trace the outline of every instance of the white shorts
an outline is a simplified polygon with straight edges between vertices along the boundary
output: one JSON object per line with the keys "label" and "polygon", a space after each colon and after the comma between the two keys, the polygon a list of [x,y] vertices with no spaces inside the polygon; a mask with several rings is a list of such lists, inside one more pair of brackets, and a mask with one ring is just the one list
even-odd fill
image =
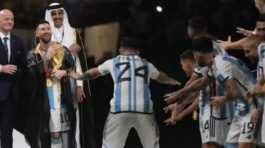
{"label": "white shorts", "polygon": [[262,142],[262,135],[261,137],[262,131],[261,126],[258,126],[257,132],[257,136],[256,145],[260,147],[257,148],[263,148],[265,145],[265,143]]}
{"label": "white shorts", "polygon": [[109,113],[108,117],[105,124],[103,135],[103,141],[102,148],[124,148],[126,140],[131,129],[134,128],[137,132],[141,142],[144,148],[159,148],[159,131],[153,114],[130,113],[116,113],[118,114]]}
{"label": "white shorts", "polygon": [[68,114],[66,108],[62,106],[60,109],[51,109],[50,112],[50,132],[62,132],[70,130],[71,126]]}
{"label": "white shorts", "polygon": [[262,142],[265,146],[265,115],[264,110],[265,112],[265,105],[264,108],[262,118],[261,132],[261,144]]}
{"label": "white shorts", "polygon": [[248,114],[244,116],[235,115],[232,121],[228,134],[226,142],[229,143],[254,143],[256,139],[256,123],[252,122],[251,123],[250,114]]}
{"label": "white shorts", "polygon": [[219,145],[224,145],[225,143],[226,138],[228,130],[229,127],[226,119],[216,119],[212,117],[211,116],[210,111],[207,111],[205,110],[204,114],[200,116],[199,122],[200,126],[201,139],[203,144],[211,143],[215,143]]}

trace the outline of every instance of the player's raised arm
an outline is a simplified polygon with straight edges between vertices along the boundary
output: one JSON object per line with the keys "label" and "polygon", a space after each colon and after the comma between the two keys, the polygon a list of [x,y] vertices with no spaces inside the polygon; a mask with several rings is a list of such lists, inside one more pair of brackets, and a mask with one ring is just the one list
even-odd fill
{"label": "player's raised arm", "polygon": [[237,41],[233,41],[232,43],[231,38],[231,36],[229,36],[227,41],[219,40],[218,39],[218,44],[221,48],[226,50],[233,49],[243,49],[243,48],[245,44],[248,40],[249,37],[245,37]]}
{"label": "player's raised arm", "polygon": [[94,79],[100,76],[105,75],[110,73],[111,69],[113,69],[112,60],[112,59],[106,61],[105,62],[97,67],[93,68],[90,69],[85,72],[81,75],[77,73],[73,72],[70,73],[70,76],[75,79],[79,80],[90,79],[88,80]]}
{"label": "player's raised arm", "polygon": [[185,96],[192,92],[195,92],[200,90],[206,86],[209,82],[209,80],[208,76],[205,76],[200,78],[196,80],[195,80],[189,85],[175,92],[168,94],[165,95],[164,98],[165,96],[165,101],[169,104],[175,103],[177,100],[185,98]]}
{"label": "player's raised arm", "polygon": [[71,77],[78,80],[82,80],[89,79],[89,80],[94,79],[102,75],[98,69],[97,67],[90,69],[86,71],[86,72],[81,75],[77,73],[72,73],[74,72],[70,73],[70,75]]}
{"label": "player's raised arm", "polygon": [[159,77],[158,75],[157,79],[155,79],[156,81],[163,84],[174,85],[181,85],[181,83],[173,78],[169,77],[168,75],[163,72],[160,71],[159,73]]}
{"label": "player's raised arm", "polygon": [[[177,121],[180,121],[181,120],[186,116],[190,114],[197,109],[198,109],[199,103],[199,97],[195,97],[194,101],[190,104],[187,108],[183,108],[181,104],[178,105],[177,103],[171,104],[164,108],[165,113],[170,112],[170,117],[163,122],[167,124],[168,125],[175,125]],[[186,107],[186,105],[184,106]]]}
{"label": "player's raised arm", "polygon": [[225,95],[223,96],[216,96],[212,97],[212,99],[211,104],[217,106],[224,104],[228,99],[237,98],[242,98],[246,97],[241,95],[243,94],[241,94],[239,89],[240,89],[237,84],[237,82],[233,79],[228,79],[230,80],[226,80],[225,85]]}
{"label": "player's raised arm", "polygon": [[181,83],[176,80],[175,79],[170,77],[166,74],[165,73],[158,70],[152,63],[148,62],[147,65],[150,76],[150,78],[158,82],[163,84],[174,85],[181,85]]}
{"label": "player's raised arm", "polygon": [[[220,72],[224,80],[224,87],[225,91],[224,92],[224,96],[218,96],[212,97],[212,100],[214,101],[210,102],[214,105],[220,105],[227,101],[228,99],[245,98],[247,93],[248,92],[242,93],[241,89],[247,89],[249,84],[250,83],[242,83],[242,79],[241,82],[239,79],[242,74],[239,73],[241,72],[236,71],[235,68],[231,62],[228,62],[226,61],[222,63],[219,68],[223,71],[220,71]],[[242,69],[246,72],[247,72],[247,68],[246,70],[243,65],[242,67],[244,68],[241,68]],[[243,73],[246,74],[251,75],[250,73]],[[229,59],[232,60],[232,58]],[[249,78],[250,80],[252,79],[250,78]],[[236,74],[237,72],[237,76]]]}
{"label": "player's raised arm", "polygon": [[238,98],[245,97],[241,95],[243,94],[241,94],[239,89],[240,89],[237,84],[236,80],[232,79],[228,79],[230,80],[226,80],[225,85],[225,96],[228,98]]}
{"label": "player's raised arm", "polygon": [[191,76],[187,82],[186,81],[185,86],[187,86],[193,82],[194,81],[200,78],[200,76],[198,76],[194,71]]}
{"label": "player's raised arm", "polygon": [[255,97],[260,97],[264,95],[265,95],[265,86],[264,88],[265,84],[265,80],[262,78],[263,79],[259,79],[256,84],[254,88],[248,92],[247,97],[247,99],[253,99]]}

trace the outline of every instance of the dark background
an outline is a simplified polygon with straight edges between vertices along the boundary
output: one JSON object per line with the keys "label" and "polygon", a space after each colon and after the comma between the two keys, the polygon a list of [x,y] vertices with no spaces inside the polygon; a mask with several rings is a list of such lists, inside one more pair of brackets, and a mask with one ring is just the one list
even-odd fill
{"label": "dark background", "polygon": [[[220,39],[226,39],[227,35],[232,35],[232,39],[236,40],[242,36],[235,34],[235,28],[238,26],[253,30],[258,13],[254,5],[254,0],[65,0],[64,3],[69,13],[70,20],[72,25],[79,28],[90,26],[112,21],[119,21],[121,24],[121,36],[138,36],[142,38],[146,41],[146,46],[142,53],[142,56],[152,62],[161,70],[167,73],[171,76],[182,82],[187,80],[180,66],[178,57],[181,52],[190,47],[190,41],[186,34],[186,30],[187,20],[193,16],[204,16],[208,19],[210,31],[213,35]],[[177,89],[175,88],[153,82],[151,84],[153,99],[155,103],[155,111],[160,129],[160,140],[161,148],[177,147],[180,148],[200,148],[200,136],[197,121],[193,121],[190,116],[185,118],[183,121],[178,122],[176,126],[165,126],[162,122],[167,116],[162,110],[165,105],[162,95]],[[108,76],[100,78],[91,82],[92,95],[85,104],[84,110],[89,111],[89,114],[85,114],[88,120],[92,119],[93,121],[83,127],[93,135],[88,137],[95,139],[96,147],[101,147],[102,131],[109,108],[109,101],[112,95],[112,79]],[[37,22],[44,13],[44,8],[50,1],[40,1],[38,4],[30,5],[30,0],[20,0],[22,1],[12,0],[11,5],[16,15],[16,28],[33,29]],[[141,148],[140,141],[133,130],[128,139],[126,148]],[[242,51],[231,51],[232,54],[248,63],[251,68],[253,66],[244,58]],[[160,14],[155,9],[158,5],[162,6],[164,11]],[[96,66],[92,57],[88,61],[90,67]],[[5,7],[7,1],[1,0],[0,7]]]}

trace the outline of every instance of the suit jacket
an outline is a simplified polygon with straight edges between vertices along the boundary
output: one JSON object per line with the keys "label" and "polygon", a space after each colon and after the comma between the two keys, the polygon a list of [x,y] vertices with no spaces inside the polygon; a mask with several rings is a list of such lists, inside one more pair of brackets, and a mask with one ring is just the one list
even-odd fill
{"label": "suit jacket", "polygon": [[0,102],[9,99],[14,99],[14,95],[11,95],[15,93],[13,93],[15,84],[20,72],[26,67],[26,55],[23,43],[22,42],[18,37],[11,34],[10,39],[11,57],[9,63],[8,61],[8,57],[1,39],[0,40],[0,63],[1,65],[12,64],[17,66],[18,67],[18,71],[13,75],[6,74],[2,73],[0,73]]}

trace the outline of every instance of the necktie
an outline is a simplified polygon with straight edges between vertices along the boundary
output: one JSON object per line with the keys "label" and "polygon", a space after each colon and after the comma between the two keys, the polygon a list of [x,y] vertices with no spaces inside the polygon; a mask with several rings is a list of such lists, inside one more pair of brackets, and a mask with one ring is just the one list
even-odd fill
{"label": "necktie", "polygon": [[3,44],[6,52],[7,58],[8,56],[8,62],[9,60],[9,51],[7,41],[8,41],[8,37],[4,37],[3,40],[4,40]]}

